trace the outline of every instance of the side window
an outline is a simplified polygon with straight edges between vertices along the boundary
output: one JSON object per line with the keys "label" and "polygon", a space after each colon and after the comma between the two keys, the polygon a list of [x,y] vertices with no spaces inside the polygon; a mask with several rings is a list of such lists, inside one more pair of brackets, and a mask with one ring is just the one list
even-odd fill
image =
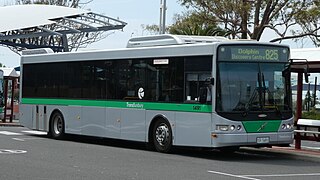
{"label": "side window", "polygon": [[[207,88],[209,85],[209,81],[212,75],[211,76],[212,70],[212,57],[210,56],[198,56],[194,57],[189,57],[185,58],[185,80],[186,78],[185,87],[185,100],[190,101],[199,101],[199,97],[201,96],[201,89]],[[211,97],[207,95],[207,101],[211,101]],[[209,94],[210,96],[210,91]]]}
{"label": "side window", "polygon": [[23,97],[51,97],[56,98],[63,97],[68,87],[65,81],[66,64],[64,63],[55,64],[49,63],[45,63],[41,64],[36,64],[24,65],[23,74],[24,72],[23,81]]}
{"label": "side window", "polygon": [[82,96],[81,77],[81,65],[78,61],[77,63],[73,62],[71,64],[71,62],[67,64],[68,69],[66,73],[66,78],[67,76],[66,82],[68,85],[69,86],[68,91],[66,94],[66,96],[72,99],[79,98],[83,97]]}
{"label": "side window", "polygon": [[[161,59],[152,59],[148,61],[147,77],[147,81],[146,79],[148,89],[145,91],[150,100],[154,101],[169,102],[183,102],[183,98],[184,70],[184,62],[183,58],[163,58]],[[156,63],[159,61],[164,61],[164,63]]]}
{"label": "side window", "polygon": [[104,99],[106,96],[106,82],[105,73],[106,73],[105,69],[105,65],[104,61],[93,61],[91,62],[85,62],[81,63],[82,65],[82,70],[81,74],[82,74],[81,78],[82,82],[82,98],[87,99]]}

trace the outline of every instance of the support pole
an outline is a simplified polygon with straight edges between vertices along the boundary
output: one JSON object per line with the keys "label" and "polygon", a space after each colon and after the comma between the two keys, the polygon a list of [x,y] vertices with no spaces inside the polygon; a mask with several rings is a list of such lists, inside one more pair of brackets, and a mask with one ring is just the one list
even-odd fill
{"label": "support pole", "polygon": [[13,117],[14,105],[14,94],[15,84],[15,80],[14,78],[10,81],[12,81],[11,85],[12,83],[11,94],[11,108],[10,106],[11,111],[10,118],[10,123],[14,122],[13,121]]}
{"label": "support pole", "polygon": [[298,119],[300,119],[302,115],[302,97],[303,81],[303,77],[302,73],[298,73],[297,91],[297,102],[296,115],[295,124],[297,124]]}
{"label": "support pole", "polygon": [[[302,115],[302,97],[303,81],[303,77],[302,73],[298,73],[297,91],[297,103],[296,114],[296,118],[294,124],[297,126],[298,119],[300,119]],[[301,140],[300,133],[298,133],[295,137],[295,149],[301,149]]]}
{"label": "support pole", "polygon": [[165,26],[166,22],[165,23],[166,19],[166,0],[160,0],[160,19],[159,30],[159,34],[165,34],[166,24]]}
{"label": "support pole", "polygon": [[2,121],[3,121],[4,124],[6,122],[6,118],[7,112],[6,114],[7,110],[7,105],[8,91],[8,79],[5,79],[4,82],[4,116]]}
{"label": "support pole", "polygon": [[317,106],[316,105],[316,98],[317,84],[317,77],[315,77],[314,89],[313,98],[313,107]]}

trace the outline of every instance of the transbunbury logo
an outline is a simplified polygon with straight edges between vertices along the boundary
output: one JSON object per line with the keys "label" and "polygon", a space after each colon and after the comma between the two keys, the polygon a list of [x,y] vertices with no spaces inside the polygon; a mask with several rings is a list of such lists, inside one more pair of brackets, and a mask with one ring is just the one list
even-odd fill
{"label": "transbunbury logo", "polygon": [[127,108],[132,108],[143,109],[144,105],[139,103],[133,103],[127,102]]}

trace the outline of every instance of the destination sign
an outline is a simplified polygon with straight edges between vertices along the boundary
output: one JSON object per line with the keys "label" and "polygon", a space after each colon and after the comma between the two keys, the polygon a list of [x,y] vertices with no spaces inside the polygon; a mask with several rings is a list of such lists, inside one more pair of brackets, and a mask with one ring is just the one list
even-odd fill
{"label": "destination sign", "polygon": [[218,60],[221,61],[250,61],[281,62],[286,62],[288,61],[289,53],[289,49],[285,47],[273,46],[267,46],[265,45],[261,46],[257,45],[255,46],[249,45],[251,46],[245,45],[241,46],[237,45],[236,46],[232,45],[227,45],[229,46],[220,46],[218,50]]}

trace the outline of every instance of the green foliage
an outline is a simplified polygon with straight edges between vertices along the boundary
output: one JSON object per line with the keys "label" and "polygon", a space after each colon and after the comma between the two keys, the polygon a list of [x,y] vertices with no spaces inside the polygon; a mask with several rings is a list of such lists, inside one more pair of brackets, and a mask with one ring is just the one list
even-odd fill
{"label": "green foliage", "polygon": [[266,1],[260,0],[211,0],[178,0],[181,5],[198,13],[209,15],[201,18],[208,20],[214,17],[217,26],[230,33],[230,38],[253,39],[260,40],[266,29],[273,31],[278,37],[269,40],[272,42],[280,42],[286,39],[295,39],[295,40],[307,37],[311,39],[316,46],[320,46],[320,25],[319,27],[320,19],[320,0],[270,0]]}
{"label": "green foliage", "polygon": [[310,110],[312,111],[307,112],[303,112],[302,114],[302,118],[307,119],[313,119],[320,120],[320,113],[318,112],[314,109]]}
{"label": "green foliage", "polygon": [[169,27],[169,32],[170,34],[189,35],[210,36],[225,36],[229,34],[215,24],[214,17],[211,17],[211,21],[206,21],[206,20],[202,18],[203,14],[201,14],[193,12],[188,12],[190,13],[186,13],[183,15],[176,15],[175,18],[175,23]]}

